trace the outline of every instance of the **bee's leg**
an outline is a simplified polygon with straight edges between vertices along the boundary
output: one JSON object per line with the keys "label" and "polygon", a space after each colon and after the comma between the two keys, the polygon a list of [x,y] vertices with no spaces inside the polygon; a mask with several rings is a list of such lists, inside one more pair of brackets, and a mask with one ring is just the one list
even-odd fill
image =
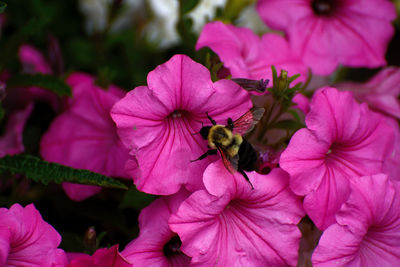
{"label": "bee's leg", "polygon": [[211,149],[209,150],[202,155],[197,159],[193,160],[189,160],[192,162],[193,162],[204,159],[205,158],[209,155],[216,155],[217,153],[217,149]]}
{"label": "bee's leg", "polygon": [[243,170],[239,169],[238,172],[239,172],[243,175],[247,182],[251,185],[251,189],[253,190],[254,188],[247,175]]}
{"label": "bee's leg", "polygon": [[208,114],[208,112],[206,112],[206,114],[208,118],[213,125],[216,125],[216,121],[211,118]]}
{"label": "bee's leg", "polygon": [[228,118],[227,122],[227,126],[226,126],[229,130],[233,131],[234,126],[232,118]]}

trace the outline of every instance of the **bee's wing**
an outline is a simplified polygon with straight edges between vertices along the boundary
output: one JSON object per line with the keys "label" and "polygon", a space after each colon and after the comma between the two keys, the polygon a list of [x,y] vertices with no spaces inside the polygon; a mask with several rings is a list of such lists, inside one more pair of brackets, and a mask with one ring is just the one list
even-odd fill
{"label": "bee's wing", "polygon": [[254,127],[262,117],[264,113],[264,108],[260,108],[254,107],[253,108],[244,114],[239,118],[233,122],[233,132],[242,135],[252,130]]}
{"label": "bee's wing", "polygon": [[227,156],[226,153],[223,148],[217,147],[218,151],[219,151],[224,165],[229,172],[233,174],[234,173],[237,171],[238,167],[238,163],[239,159],[238,155],[232,158]]}

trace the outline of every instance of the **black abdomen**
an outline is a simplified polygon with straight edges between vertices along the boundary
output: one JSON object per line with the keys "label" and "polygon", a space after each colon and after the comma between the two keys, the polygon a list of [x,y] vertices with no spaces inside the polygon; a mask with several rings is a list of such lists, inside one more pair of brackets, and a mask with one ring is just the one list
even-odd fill
{"label": "black abdomen", "polygon": [[255,165],[257,161],[257,153],[250,143],[243,139],[243,141],[240,146],[238,154],[239,158],[238,167],[239,170],[250,171],[254,171],[255,169]]}

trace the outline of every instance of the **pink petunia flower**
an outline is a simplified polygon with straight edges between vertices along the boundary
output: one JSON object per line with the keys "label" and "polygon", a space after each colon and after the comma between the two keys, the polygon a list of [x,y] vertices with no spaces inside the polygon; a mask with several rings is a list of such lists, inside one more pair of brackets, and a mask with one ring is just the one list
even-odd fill
{"label": "pink petunia flower", "polygon": [[31,113],[33,108],[33,104],[32,103],[28,105],[22,110],[17,110],[12,112],[8,117],[7,122],[4,133],[0,138],[0,157],[4,157],[6,155],[12,155],[20,153],[24,151],[23,138],[23,131],[26,123]]}
{"label": "pink petunia flower", "polygon": [[[73,93],[73,98],[69,100],[67,109],[53,121],[48,131],[43,135],[40,146],[40,153],[45,160],[58,163],[77,168],[90,170],[104,175],[128,178],[124,170],[124,166],[129,157],[128,151],[121,142],[117,134],[116,127],[109,114],[110,109],[117,101],[123,97],[124,91],[114,86],[110,86],[107,90],[102,89],[94,84],[94,77],[80,73],[74,73],[68,78],[67,83],[72,87]],[[69,197],[74,200],[80,201],[100,191],[102,188],[95,186],[81,185],[66,183],[62,184]]]}
{"label": "pink petunia flower", "polygon": [[132,263],[128,261],[119,253],[118,249],[118,245],[115,245],[110,248],[101,248],[97,250],[92,256],[85,254],[75,255],[72,259],[71,258],[67,267],[132,267]]}
{"label": "pink petunia flower", "polygon": [[172,215],[169,221],[170,228],[179,235],[182,241],[181,251],[192,257],[191,265],[198,266],[295,266],[297,261],[299,243],[301,235],[297,225],[304,214],[300,199],[291,192],[288,186],[288,174],[280,169],[276,168],[268,175],[261,175],[254,172],[247,173],[254,187],[254,191],[241,174],[231,174],[224,166],[220,160],[209,165],[204,174],[204,182],[207,190],[196,191],[183,202],[176,213]]}
{"label": "pink petunia flower", "polygon": [[171,266],[188,266],[191,259],[180,250],[181,242],[177,234],[171,231],[168,225],[168,221],[171,215],[177,211],[180,204],[188,197],[189,193],[184,190],[182,190],[175,195],[159,198],[147,207],[142,210],[139,217],[139,224],[140,232],[139,237],[130,242],[122,252],[122,255],[136,266],[152,266],[156,267]]}
{"label": "pink petunia flower", "polygon": [[312,257],[313,266],[348,266],[361,267],[390,266],[398,266],[400,261],[400,184],[393,184],[387,176],[383,174],[376,175],[361,177],[353,181],[352,186],[352,192],[349,198],[336,215],[336,223],[325,230]]}
{"label": "pink petunia flower", "polygon": [[260,38],[249,29],[237,27],[233,25],[223,23],[218,21],[209,23],[205,25],[197,42],[196,49],[204,47],[209,47],[219,56],[225,67],[229,69],[233,78],[264,79],[272,79],[271,64],[277,68],[278,72],[282,69],[288,71],[289,75],[301,74],[297,81],[305,81],[307,78],[307,68],[303,63],[298,53],[291,49],[287,41],[281,35],[269,33],[264,35]]}
{"label": "pink petunia flower", "polygon": [[[231,80],[220,80],[214,83],[211,80],[209,71],[203,66],[183,55],[175,55],[168,61],[149,73],[147,79],[148,86],[140,86],[131,91],[120,101],[116,103],[111,112],[111,116],[116,123],[121,140],[137,158],[140,171],[130,171],[136,185],[138,189],[147,193],[165,195],[177,193],[183,184],[190,192],[204,187],[201,178],[205,168],[213,160],[209,157],[195,162],[190,162],[206,152],[208,143],[198,134],[203,124],[211,125],[205,114],[207,113],[219,123],[225,124],[228,118],[237,119],[252,107],[251,101],[248,93]],[[126,168],[130,170],[132,165],[128,162]]]}
{"label": "pink petunia flower", "polygon": [[51,74],[52,70],[46,59],[44,57],[39,51],[32,46],[27,44],[26,44],[19,46],[19,58],[22,64],[23,70],[23,72],[28,73],[34,73]]}
{"label": "pink petunia flower", "polygon": [[355,97],[358,101],[367,103],[373,109],[395,118],[400,119],[400,68],[396,67],[387,67],[379,72],[378,74],[371,78],[368,82],[364,83],[346,82],[334,85],[335,87],[341,90],[348,90],[353,91]]}
{"label": "pink petunia flower", "polygon": [[28,205],[24,208],[18,204],[14,204],[10,209],[0,208],[0,266],[17,266],[32,267],[37,266],[48,267],[65,266],[67,262],[65,252],[57,248],[61,241],[61,237],[54,228],[43,220],[40,214],[35,208],[33,204]]}
{"label": "pink petunia flower", "polygon": [[304,208],[317,227],[323,230],[333,223],[335,214],[343,203],[348,197],[350,191],[349,182],[359,176],[368,175],[382,172],[383,163],[393,150],[394,138],[393,130],[385,121],[384,117],[369,110],[366,104],[358,104],[352,96],[351,92],[341,92],[333,88],[325,88],[316,92],[312,100],[310,110],[306,117],[307,128],[301,129],[294,134],[288,146],[281,156],[279,165],[290,174],[290,186],[294,193],[305,196],[304,203]]}
{"label": "pink petunia flower", "polygon": [[392,128],[394,132],[394,144],[392,152],[389,154],[384,163],[382,172],[388,175],[391,179],[400,181],[400,130],[400,126],[398,120],[395,120],[391,118],[387,118],[387,122]]}
{"label": "pink petunia flower", "polygon": [[285,31],[293,49],[303,56],[304,63],[312,68],[314,73],[324,75],[330,75],[339,64],[356,67],[378,67],[386,64],[385,57],[387,45],[394,33],[394,29],[391,23],[396,17],[394,4],[387,0],[312,0],[260,0],[257,5],[257,9],[261,17],[268,26],[274,29]]}
{"label": "pink petunia flower", "polygon": [[295,105],[293,106],[303,112],[306,116],[307,115],[310,109],[310,101],[307,97],[300,93],[298,93],[293,97],[292,101]]}

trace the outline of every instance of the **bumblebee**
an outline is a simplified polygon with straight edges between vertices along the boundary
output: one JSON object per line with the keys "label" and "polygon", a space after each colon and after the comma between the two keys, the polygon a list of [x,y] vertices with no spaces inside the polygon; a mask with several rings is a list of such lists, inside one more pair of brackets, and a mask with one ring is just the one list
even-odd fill
{"label": "bumblebee", "polygon": [[224,165],[230,173],[235,173],[237,171],[243,175],[247,182],[253,187],[248,177],[244,171],[254,171],[258,157],[256,151],[250,143],[245,140],[242,136],[253,129],[255,125],[261,118],[264,112],[264,108],[252,108],[252,109],[241,116],[241,117],[234,121],[229,117],[227,121],[227,125],[219,125],[207,114],[212,126],[203,126],[199,132],[203,139],[208,140],[208,144],[209,150],[194,161],[201,160],[210,155],[220,154]]}

